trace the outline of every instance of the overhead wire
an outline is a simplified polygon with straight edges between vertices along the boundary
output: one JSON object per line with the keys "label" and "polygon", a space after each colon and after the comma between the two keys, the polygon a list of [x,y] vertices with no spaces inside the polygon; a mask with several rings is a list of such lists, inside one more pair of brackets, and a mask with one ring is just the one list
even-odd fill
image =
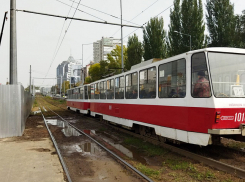
{"label": "overhead wire", "polygon": [[[88,13],[82,10],[78,9],[77,10],[81,12],[89,15],[93,17],[101,20],[105,22],[107,21],[98,17]],[[61,3],[74,9],[76,8],[71,6],[70,5],[63,2],[59,0],[55,0]],[[76,2],[75,1],[75,3],[76,3]]]}
{"label": "overhead wire", "polygon": [[[56,55],[55,53],[56,53],[60,40],[64,27],[66,20],[67,19],[65,19],[60,33],[58,41],[56,46],[52,60],[52,61],[48,70],[45,76],[45,79],[51,67],[53,62]],[[67,13],[67,17],[68,17],[70,13],[71,9],[70,7],[68,14]],[[73,1],[71,8],[73,5],[75,0],[73,0]],[[44,83],[44,80],[43,81]]]}
{"label": "overhead wire", "polygon": [[[54,57],[50,66],[47,73],[47,75],[56,57],[61,46],[66,35],[66,33],[67,33],[72,21],[72,18],[66,30],[62,40],[59,46],[57,51],[56,52],[55,57]],[[81,1],[82,0],[80,0],[78,5],[77,6],[77,7],[73,15],[73,19],[74,17],[76,12],[79,5]],[[74,2],[76,0],[72,1]],[[46,74],[45,78],[47,76]]]}
{"label": "overhead wire", "polygon": [[[94,8],[92,8],[88,6],[81,4],[80,5],[80,6],[84,6],[85,7],[93,10],[101,13],[112,17],[117,19],[121,19],[121,18],[114,15],[109,14],[100,10],[98,10]],[[134,24],[140,26],[140,25],[130,21],[123,19],[122,18],[123,21]],[[73,0],[68,0],[71,1]]]}
{"label": "overhead wire", "polygon": [[[133,20],[137,17],[143,13],[152,6],[158,1],[160,0],[157,0],[151,4],[146,8],[142,11],[129,21],[126,22],[134,23],[131,21]],[[138,30],[140,28],[136,28],[136,29],[124,37],[123,36],[123,40],[131,34]],[[112,37],[119,31],[121,30],[119,29],[110,37]],[[119,19],[121,18],[115,17]],[[164,9],[163,13],[165,11]],[[162,13],[161,11],[160,15]],[[143,26],[145,24],[144,22]],[[70,1],[72,0],[68,0]],[[90,55],[89,57],[91,57]]]}

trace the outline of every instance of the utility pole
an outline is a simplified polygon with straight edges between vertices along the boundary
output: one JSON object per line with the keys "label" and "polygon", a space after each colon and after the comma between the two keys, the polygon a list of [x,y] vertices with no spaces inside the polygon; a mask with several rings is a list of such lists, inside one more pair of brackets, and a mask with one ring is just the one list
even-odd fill
{"label": "utility pole", "polygon": [[31,64],[30,66],[30,82],[29,91],[31,95]]}
{"label": "utility pole", "polygon": [[65,95],[65,80],[64,82],[64,97]]}
{"label": "utility pole", "polygon": [[122,17],[122,0],[120,0],[121,14],[121,60],[122,64],[121,62],[122,66],[122,72],[124,72],[124,68],[123,55],[123,32]]}
{"label": "utility pole", "polygon": [[5,12],[3,23],[0,37],[0,44],[1,46],[1,42],[4,28],[5,22],[6,19],[7,21],[7,17],[6,17],[8,12]]}
{"label": "utility pole", "polygon": [[61,99],[61,94],[62,82],[62,77],[61,75],[61,79],[60,90],[60,97]]}
{"label": "utility pole", "polygon": [[16,29],[16,0],[11,0],[10,3],[10,78],[10,84],[17,84],[17,46]]}

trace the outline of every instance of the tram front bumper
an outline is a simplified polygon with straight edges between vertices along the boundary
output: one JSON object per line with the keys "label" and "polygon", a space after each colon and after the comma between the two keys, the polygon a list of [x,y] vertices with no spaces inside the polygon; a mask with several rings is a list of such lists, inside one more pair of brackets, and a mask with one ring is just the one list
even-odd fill
{"label": "tram front bumper", "polygon": [[245,136],[245,124],[240,124],[239,129],[208,129],[208,133],[210,134],[221,135],[240,135]]}

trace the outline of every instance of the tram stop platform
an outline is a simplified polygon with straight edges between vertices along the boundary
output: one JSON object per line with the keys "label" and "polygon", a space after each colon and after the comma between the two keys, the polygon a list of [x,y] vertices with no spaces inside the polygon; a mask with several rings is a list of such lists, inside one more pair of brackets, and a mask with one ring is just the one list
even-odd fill
{"label": "tram stop platform", "polygon": [[57,154],[43,122],[42,118],[39,116],[31,116],[27,119],[26,126],[22,137],[16,137],[4,138],[0,139],[0,182],[14,182],[18,181],[25,182],[32,182],[36,181],[45,182],[61,182],[65,181],[64,178],[63,168],[62,167]]}

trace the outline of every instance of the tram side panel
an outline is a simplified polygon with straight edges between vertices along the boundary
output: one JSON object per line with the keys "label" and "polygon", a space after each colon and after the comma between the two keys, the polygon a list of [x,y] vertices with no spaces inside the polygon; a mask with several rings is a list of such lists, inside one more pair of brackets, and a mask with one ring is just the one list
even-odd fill
{"label": "tram side panel", "polygon": [[215,109],[209,108],[199,108],[191,107],[171,106],[152,105],[130,104],[120,104],[110,103],[100,102],[102,103],[96,102],[92,102],[91,105],[91,111],[97,113],[104,115],[112,116],[117,118],[121,118],[125,119],[153,125],[161,126],[176,129],[193,132],[208,133],[208,129],[212,128],[212,124],[214,121],[215,113]]}

